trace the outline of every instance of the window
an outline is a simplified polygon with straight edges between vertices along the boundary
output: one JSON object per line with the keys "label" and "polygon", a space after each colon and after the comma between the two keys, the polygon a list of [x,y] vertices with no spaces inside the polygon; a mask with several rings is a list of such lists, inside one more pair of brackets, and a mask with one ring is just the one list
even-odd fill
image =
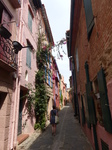
{"label": "window", "polygon": [[32,22],[33,18],[30,10],[28,12],[28,26],[31,32],[32,32]]}
{"label": "window", "polygon": [[99,90],[100,96],[101,107],[103,119],[103,123],[106,131],[110,133],[112,133],[112,123],[110,109],[108,99],[107,88],[105,76],[105,73],[102,67],[101,70],[98,72],[97,77]]}
{"label": "window", "polygon": [[101,142],[102,150],[109,150],[109,145],[106,143],[101,139]]}
{"label": "window", "polygon": [[25,80],[28,81],[28,71],[26,69],[25,76]]}
{"label": "window", "polygon": [[84,108],[85,112],[85,120],[87,123],[88,128],[91,128],[91,124],[89,122],[89,115],[88,104],[87,99],[87,95],[86,91],[83,95]]}
{"label": "window", "polygon": [[103,120],[101,107],[100,96],[99,91],[98,82],[97,78],[93,81],[92,85],[93,89],[93,95],[94,93],[93,97],[95,106],[96,115],[97,119],[101,126],[102,125],[103,127]]}
{"label": "window", "polygon": [[91,0],[82,0],[84,1],[84,5],[86,20],[87,32],[88,39],[89,41],[90,37],[94,24],[94,20],[92,8]]}
{"label": "window", "polygon": [[76,62],[77,68],[77,72],[79,72],[79,63],[78,52],[78,48],[76,51]]}
{"label": "window", "polygon": [[51,89],[53,86],[53,79],[51,77]]}
{"label": "window", "polygon": [[[27,49],[26,60],[26,64],[31,70],[31,47],[29,47]],[[31,45],[29,44],[28,43],[30,42],[28,42],[27,41],[27,45]]]}
{"label": "window", "polygon": [[50,71],[48,74],[48,83],[50,87]]}
{"label": "window", "polygon": [[[6,11],[4,7],[0,2],[0,23],[9,22],[11,21],[11,17],[7,11]],[[6,30],[10,30],[10,24],[6,24],[2,25],[6,28],[8,29]]]}

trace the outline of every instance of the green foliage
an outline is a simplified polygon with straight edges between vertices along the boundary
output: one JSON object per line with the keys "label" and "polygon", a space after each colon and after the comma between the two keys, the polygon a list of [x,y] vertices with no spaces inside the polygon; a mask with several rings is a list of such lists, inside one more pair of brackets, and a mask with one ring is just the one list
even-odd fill
{"label": "green foliage", "polygon": [[61,96],[60,99],[62,105],[63,102],[63,96],[61,92]]}
{"label": "green foliage", "polygon": [[40,124],[39,123],[35,123],[34,128],[34,130],[39,129],[40,129]]}
{"label": "green foliage", "polygon": [[38,69],[37,73],[36,71],[35,80],[35,89],[34,91],[29,87],[28,95],[27,96],[29,104],[28,106],[29,108],[29,112],[31,112],[32,106],[33,103],[34,105],[36,120],[36,122],[34,128],[35,129],[39,128],[39,129],[43,130],[45,127],[46,122],[45,115],[47,108],[47,98],[48,92],[45,85],[45,66],[46,68],[46,73],[50,72],[48,73],[51,75],[50,69],[48,69],[49,57],[49,55],[51,55],[49,50],[50,46],[44,46],[43,41],[45,40],[43,35],[39,35],[38,42],[38,49],[36,53],[36,58]]}

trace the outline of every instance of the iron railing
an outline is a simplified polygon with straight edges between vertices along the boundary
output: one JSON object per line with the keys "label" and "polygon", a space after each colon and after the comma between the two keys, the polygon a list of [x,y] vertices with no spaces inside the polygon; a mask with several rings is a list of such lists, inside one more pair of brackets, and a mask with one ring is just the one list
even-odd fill
{"label": "iron railing", "polygon": [[15,70],[17,70],[17,57],[15,53],[15,51],[13,47],[12,42],[10,39],[4,39],[4,38],[0,36],[0,61],[4,62],[5,63]]}

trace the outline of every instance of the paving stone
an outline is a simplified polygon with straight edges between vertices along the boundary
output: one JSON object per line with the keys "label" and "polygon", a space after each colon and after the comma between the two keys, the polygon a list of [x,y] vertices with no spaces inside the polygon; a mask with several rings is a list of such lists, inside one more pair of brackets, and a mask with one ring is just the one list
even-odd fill
{"label": "paving stone", "polygon": [[[34,133],[34,138],[32,141],[32,138],[29,138],[29,142],[24,143],[24,146],[22,150],[93,150],[92,147],[87,138],[84,134],[77,119],[74,116],[74,115],[71,103],[68,103],[59,113],[59,121],[60,121],[58,125],[57,126],[56,135],[54,136],[52,136],[51,131],[51,125],[49,125],[43,133]],[[31,139],[31,143],[30,141]],[[33,138],[33,135],[32,136]]]}

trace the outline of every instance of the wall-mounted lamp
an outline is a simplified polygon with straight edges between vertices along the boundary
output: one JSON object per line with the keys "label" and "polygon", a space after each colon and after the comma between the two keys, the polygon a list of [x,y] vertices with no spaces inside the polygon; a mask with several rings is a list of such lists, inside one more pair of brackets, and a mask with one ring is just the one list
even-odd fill
{"label": "wall-mounted lamp", "polygon": [[19,42],[15,41],[12,42],[13,47],[15,50],[15,54],[19,54],[17,53],[23,48],[31,47],[32,49],[32,46],[31,45],[25,46],[23,47]]}
{"label": "wall-mounted lamp", "polygon": [[[6,38],[4,39],[8,39],[13,35],[6,29],[8,28],[4,28],[6,27],[2,25],[7,24],[13,23],[16,21],[11,21],[9,22],[5,22],[1,24],[0,25],[0,33],[1,37]],[[12,41],[12,44],[15,51],[15,54],[19,54],[17,53],[23,48],[31,47],[32,49],[32,46],[31,45],[27,46],[25,46],[23,47],[20,43],[16,41]],[[10,41],[11,41],[11,40],[10,39]]]}

